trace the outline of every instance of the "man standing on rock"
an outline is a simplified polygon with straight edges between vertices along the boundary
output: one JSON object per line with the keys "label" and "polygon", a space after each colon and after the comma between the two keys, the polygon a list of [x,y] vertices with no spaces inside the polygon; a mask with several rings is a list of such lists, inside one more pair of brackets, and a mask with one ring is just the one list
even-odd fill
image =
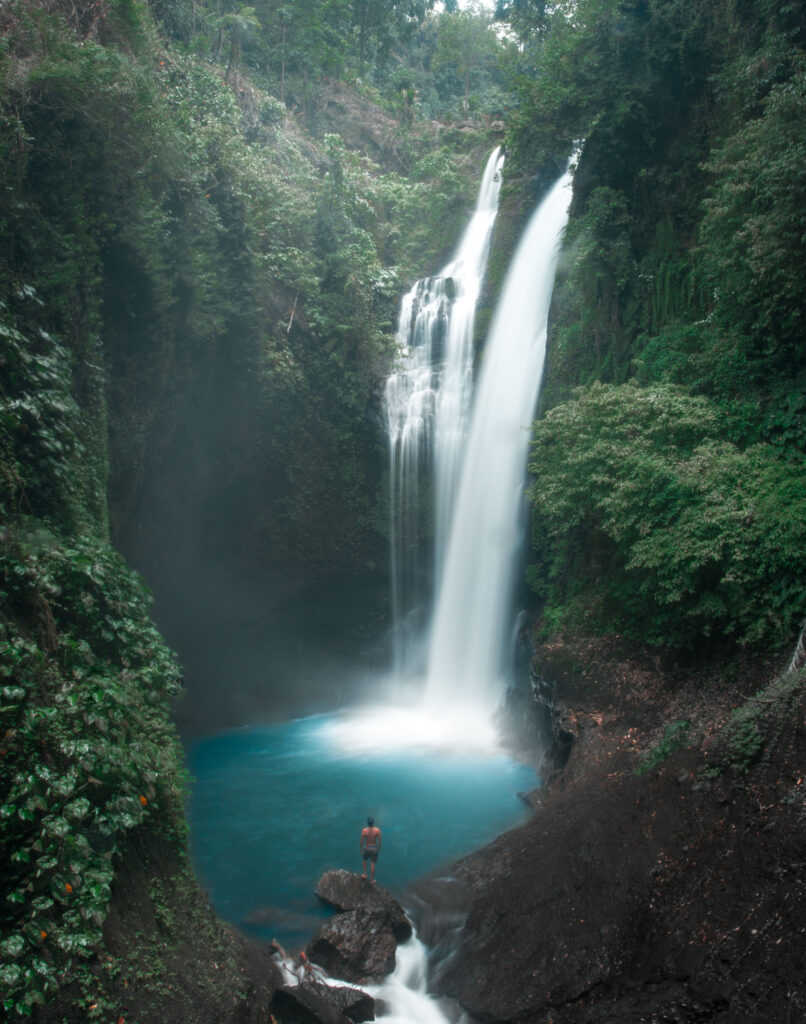
{"label": "man standing on rock", "polygon": [[367,819],[367,826],[361,830],[360,848],[363,864],[362,877],[366,877],[367,867],[367,861],[370,861],[370,880],[374,883],[375,867],[381,846],[381,830],[374,825],[374,819],[370,815]]}

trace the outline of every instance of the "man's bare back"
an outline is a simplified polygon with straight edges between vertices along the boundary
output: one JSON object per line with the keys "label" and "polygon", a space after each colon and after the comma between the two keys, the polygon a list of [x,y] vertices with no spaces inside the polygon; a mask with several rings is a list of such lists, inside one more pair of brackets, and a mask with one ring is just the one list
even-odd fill
{"label": "man's bare back", "polygon": [[374,819],[370,816],[367,820],[367,826],[362,829],[360,839],[360,850],[362,858],[363,867],[362,876],[366,877],[367,860],[370,862],[370,872],[371,880],[374,881],[375,867],[381,847],[381,830],[374,823]]}

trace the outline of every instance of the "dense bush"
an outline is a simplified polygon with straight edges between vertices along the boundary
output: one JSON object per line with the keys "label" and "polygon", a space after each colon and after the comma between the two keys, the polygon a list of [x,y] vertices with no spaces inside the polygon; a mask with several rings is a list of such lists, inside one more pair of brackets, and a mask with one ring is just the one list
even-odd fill
{"label": "dense bush", "polygon": [[[801,67],[783,83],[775,83],[762,103],[762,115],[747,121],[713,153],[707,165],[714,179],[705,208],[702,235],[710,282],[716,296],[715,315],[726,331],[745,340],[749,359],[761,356],[788,374],[804,368],[803,335],[806,319],[806,106],[806,71]],[[800,66],[806,55],[794,55]]]}
{"label": "dense bush", "polygon": [[806,593],[797,568],[806,553],[806,484],[798,464],[781,458],[771,445],[757,444],[743,449],[721,438],[721,411],[713,402],[667,384],[648,387],[599,385],[577,391],[575,398],[552,409],[537,424],[530,467],[536,478],[531,490],[538,561],[530,573],[534,587],[548,599],[548,619],[620,632],[643,642],[681,646],[720,634],[744,643],[779,642],[794,632],[806,611]]}
{"label": "dense bush", "polygon": [[183,837],[182,776],[178,739],[168,721],[168,703],[179,687],[176,663],[148,617],[148,598],[140,581],[103,542],[75,539],[67,542],[35,522],[24,519],[4,528],[0,572],[0,718],[2,770],[0,789],[5,898],[0,913],[0,979],[4,1010],[11,1017],[30,1014],[32,1006],[50,1001],[60,988],[72,989],[84,1011],[101,1001],[102,984],[88,968],[100,944],[119,850],[127,832],[144,823],[175,840]]}

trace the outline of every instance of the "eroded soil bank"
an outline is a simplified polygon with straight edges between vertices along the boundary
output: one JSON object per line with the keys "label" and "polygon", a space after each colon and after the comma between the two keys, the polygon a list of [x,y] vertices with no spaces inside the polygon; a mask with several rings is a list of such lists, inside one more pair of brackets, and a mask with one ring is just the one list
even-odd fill
{"label": "eroded soil bank", "polygon": [[[781,692],[763,689],[781,674],[782,664],[747,662],[720,676],[621,653],[616,641],[542,650],[536,669],[543,680],[555,683],[559,726],[574,739],[567,765],[536,798],[533,819],[455,865],[452,883],[424,882],[418,894],[432,909],[420,922],[444,958],[434,979],[439,992],[454,997],[478,1020],[518,1024],[563,1024],[714,1021],[723,1024],[806,1021],[803,963],[806,952],[806,816],[803,799],[806,740],[802,683]],[[642,774],[635,770],[664,754],[663,738],[670,723],[688,722],[670,734],[684,737],[682,747]],[[747,720],[730,716],[741,706]]]}

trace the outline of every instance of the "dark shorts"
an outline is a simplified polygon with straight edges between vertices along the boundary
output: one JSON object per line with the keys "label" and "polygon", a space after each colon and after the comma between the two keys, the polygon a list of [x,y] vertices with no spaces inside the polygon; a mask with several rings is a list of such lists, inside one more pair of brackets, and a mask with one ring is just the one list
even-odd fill
{"label": "dark shorts", "polygon": [[362,857],[364,861],[368,860],[373,863],[377,862],[378,855],[379,851],[378,848],[370,847],[365,847],[362,853]]}

